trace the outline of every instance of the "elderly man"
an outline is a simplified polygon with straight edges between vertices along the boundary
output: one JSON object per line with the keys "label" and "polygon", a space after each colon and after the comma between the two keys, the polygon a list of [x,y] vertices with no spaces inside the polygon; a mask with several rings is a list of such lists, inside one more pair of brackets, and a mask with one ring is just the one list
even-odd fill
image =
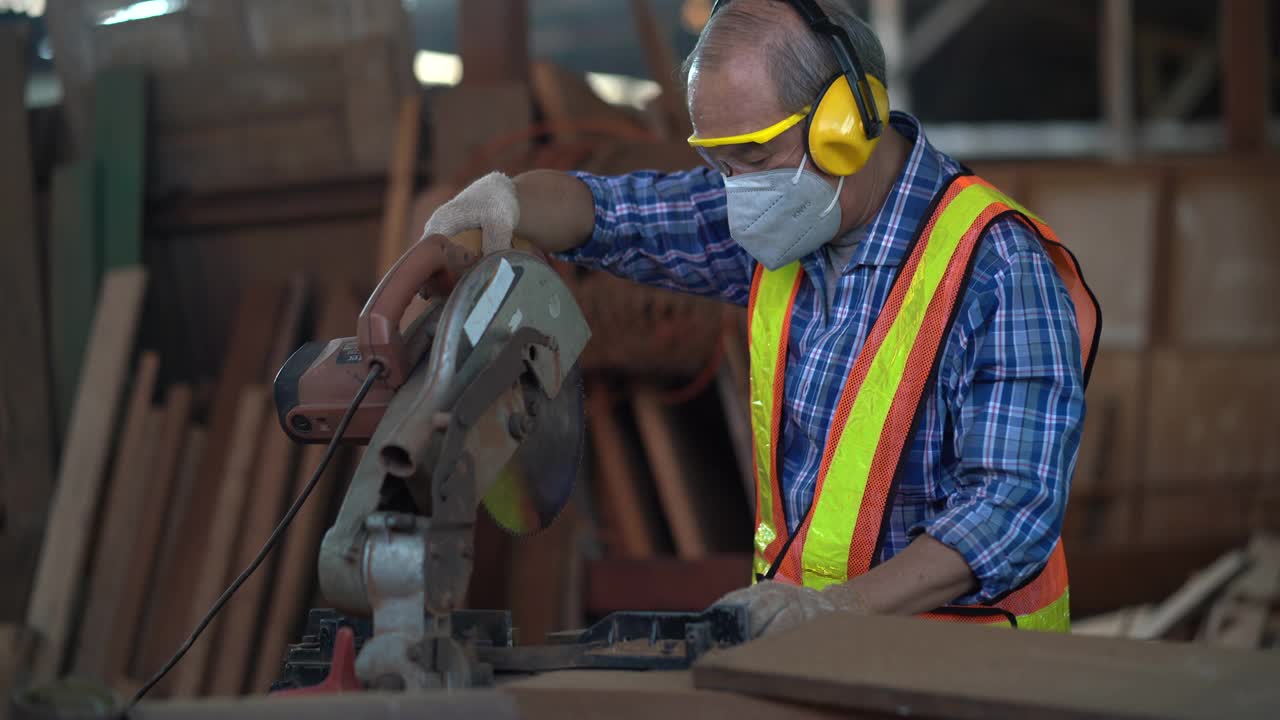
{"label": "elderly man", "polygon": [[486,251],[510,246],[512,232],[559,257],[646,283],[749,306],[752,418],[757,499],[754,584],[721,599],[747,605],[754,635],[788,628],[821,612],[920,614],[939,619],[1066,631],[1069,617],[1066,562],[1059,536],[1084,413],[1084,388],[1101,317],[1075,263],[1042,221],[930,144],[920,123],[909,114],[889,112],[883,50],[870,29],[839,0],[721,0],[685,64],[692,138],[708,167],[677,173],[638,172],[616,178],[538,170],[511,179],[495,174],[482,178],[439,210],[426,229],[451,235],[480,226]]}

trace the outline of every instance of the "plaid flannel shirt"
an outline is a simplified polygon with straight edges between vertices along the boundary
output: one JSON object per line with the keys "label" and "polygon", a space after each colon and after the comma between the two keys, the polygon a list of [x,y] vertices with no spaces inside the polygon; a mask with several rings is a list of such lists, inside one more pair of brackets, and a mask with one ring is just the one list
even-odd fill
{"label": "plaid flannel shirt", "polygon": [[[936,386],[931,388],[891,508],[880,563],[900,552],[920,533],[926,533],[963,555],[978,581],[977,590],[955,601],[962,603],[992,602],[1025,582],[1042,568],[1059,537],[1084,416],[1084,387],[1073,304],[1036,236],[1015,219],[996,221],[984,234],[976,254],[971,279],[945,343]],[[915,144],[899,179],[840,275],[830,308],[822,259],[817,253],[801,260],[806,275],[795,300],[790,332],[781,427],[780,483],[788,526],[793,531],[813,501],[820,460],[841,389],[887,297],[906,250],[934,195],[962,166],[930,145],[915,117],[894,112],[890,123]],[[561,258],[651,285],[708,296],[744,306],[747,302],[756,261],[729,237],[722,177],[710,169],[665,174],[646,171],[611,178],[577,173],[593,193],[596,217],[592,239]]]}

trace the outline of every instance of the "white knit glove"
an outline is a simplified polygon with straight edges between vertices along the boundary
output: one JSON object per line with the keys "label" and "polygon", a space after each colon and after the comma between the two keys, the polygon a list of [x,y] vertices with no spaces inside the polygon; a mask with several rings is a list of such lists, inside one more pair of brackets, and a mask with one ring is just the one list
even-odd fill
{"label": "white knit glove", "polygon": [[757,638],[766,634],[773,634],[793,628],[824,613],[847,612],[858,614],[867,614],[865,603],[856,592],[844,585],[833,585],[822,591],[780,582],[765,580],[751,586],[730,592],[716,602],[714,606],[738,605],[745,606],[748,613],[750,638]]}
{"label": "white knit glove", "polygon": [[426,224],[423,236],[442,234],[452,237],[464,231],[478,228],[482,230],[483,239],[482,252],[486,255],[490,253],[511,248],[513,232],[519,221],[519,206],[515,185],[511,178],[499,172],[492,172],[475,181],[451,200],[438,208],[431,216]]}

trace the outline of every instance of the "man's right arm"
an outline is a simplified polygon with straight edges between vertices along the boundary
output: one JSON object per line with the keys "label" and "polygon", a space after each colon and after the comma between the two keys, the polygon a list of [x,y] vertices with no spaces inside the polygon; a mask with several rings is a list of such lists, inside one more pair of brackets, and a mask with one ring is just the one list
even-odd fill
{"label": "man's right arm", "polygon": [[433,215],[426,230],[450,235],[474,227],[484,228],[486,252],[507,245],[512,231],[541,249],[567,261],[602,270],[638,282],[712,297],[746,305],[755,261],[729,237],[722,179],[713,171],[703,169],[667,174],[645,171],[615,177],[537,169],[514,178],[514,182],[496,174],[482,178]]}

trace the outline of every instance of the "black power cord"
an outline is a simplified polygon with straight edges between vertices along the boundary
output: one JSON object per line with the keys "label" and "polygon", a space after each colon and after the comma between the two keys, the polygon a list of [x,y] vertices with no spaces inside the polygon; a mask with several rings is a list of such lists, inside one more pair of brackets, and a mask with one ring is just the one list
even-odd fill
{"label": "black power cord", "polygon": [[278,543],[283,534],[322,477],[327,466],[336,452],[338,445],[355,413],[383,369],[382,364],[374,363],[369,373],[339,422],[322,458],[308,483],[289,508],[253,560],[222,593],[175,654],[136,693],[129,702],[126,712],[130,710],[175,667],[232,596],[257,569]]}

